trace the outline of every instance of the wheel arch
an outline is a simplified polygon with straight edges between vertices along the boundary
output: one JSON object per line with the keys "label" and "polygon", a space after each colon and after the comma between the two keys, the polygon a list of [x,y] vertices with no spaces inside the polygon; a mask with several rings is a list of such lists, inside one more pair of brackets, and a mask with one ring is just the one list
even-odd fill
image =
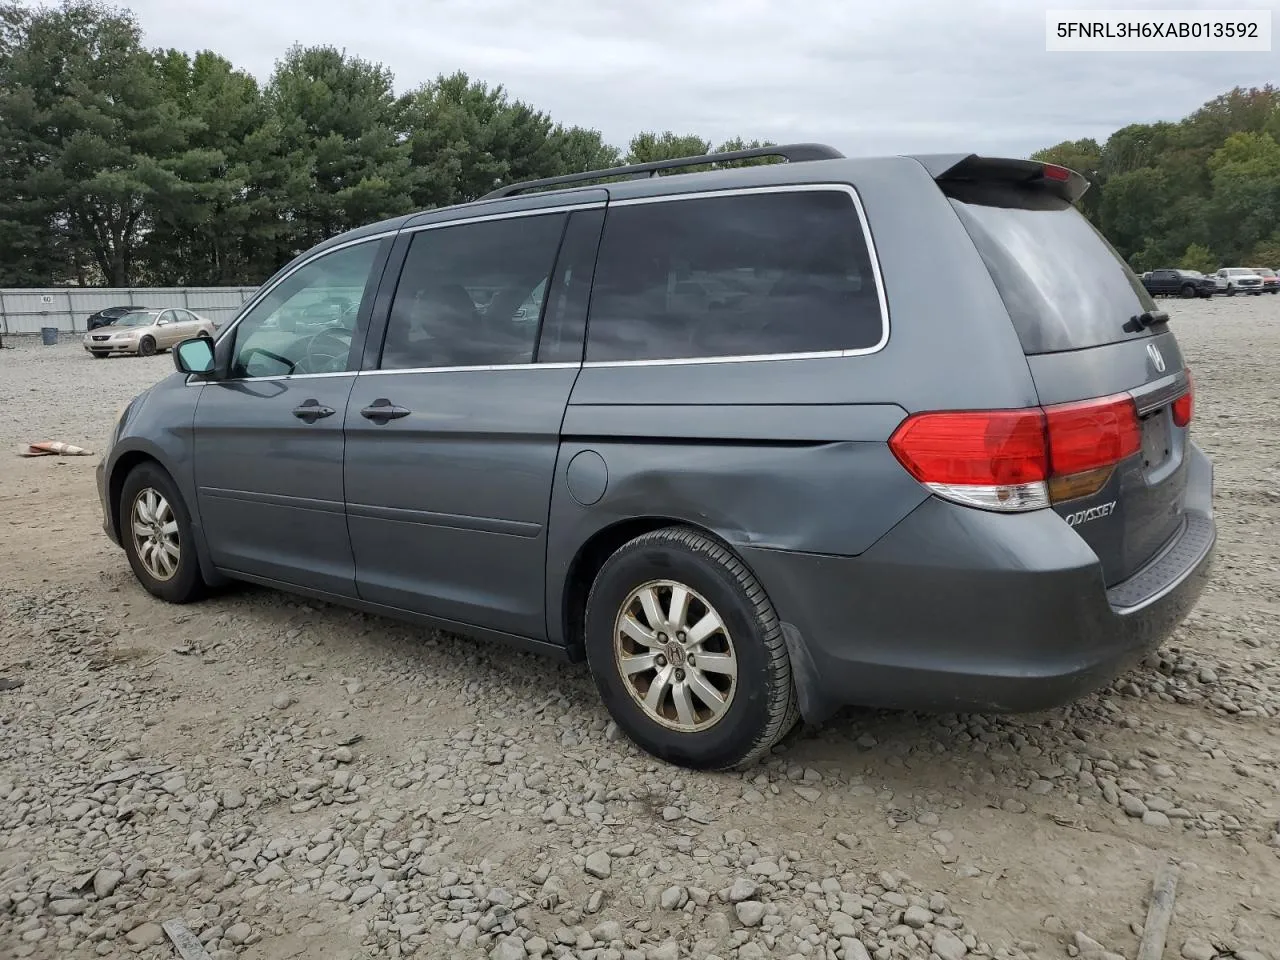
{"label": "wheel arch", "polygon": [[676,517],[654,515],[620,520],[599,529],[584,541],[569,564],[561,590],[561,612],[566,648],[571,660],[580,662],[585,656],[583,634],[585,623],[586,602],[592,585],[604,564],[613,553],[635,538],[659,529],[670,527],[689,528],[722,544],[750,571],[750,566],[731,542],[714,530],[700,524]]}
{"label": "wheel arch", "polygon": [[223,585],[227,581],[213,566],[208,550],[198,512],[198,506],[192,499],[186,496],[179,478],[159,454],[146,447],[132,447],[113,456],[105,480],[106,506],[108,518],[117,541],[123,544],[120,511],[120,500],[126,478],[139,466],[146,463],[153,463],[166,473],[180,492],[184,494],[185,506],[190,517],[201,575],[207,586]]}

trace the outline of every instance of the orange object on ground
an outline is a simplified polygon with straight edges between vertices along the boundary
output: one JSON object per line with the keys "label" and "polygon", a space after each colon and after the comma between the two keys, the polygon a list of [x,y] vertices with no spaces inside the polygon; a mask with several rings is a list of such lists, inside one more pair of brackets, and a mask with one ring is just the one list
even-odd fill
{"label": "orange object on ground", "polygon": [[47,441],[30,444],[26,451],[20,452],[19,456],[30,457],[56,455],[73,456],[91,456],[93,451],[60,441]]}

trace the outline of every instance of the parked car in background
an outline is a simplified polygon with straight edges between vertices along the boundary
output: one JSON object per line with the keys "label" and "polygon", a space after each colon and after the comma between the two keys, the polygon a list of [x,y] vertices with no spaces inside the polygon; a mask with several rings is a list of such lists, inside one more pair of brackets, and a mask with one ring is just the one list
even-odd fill
{"label": "parked car in background", "polygon": [[1248,268],[1261,277],[1263,281],[1263,291],[1274,294],[1280,291],[1280,276],[1274,269],[1263,267]]}
{"label": "parked car in background", "polygon": [[[1061,166],[965,154],[849,160],[828,146],[800,144],[642,164],[504,187],[475,202],[370,224],[322,242],[284,267],[216,340],[186,340],[173,351],[176,371],[122,409],[97,472],[105,528],[150,594],[181,604],[232,578],[587,662],[607,709],[630,739],[666,762],[721,769],[764,757],[800,716],[818,723],[843,704],[956,712],[1045,709],[1104,685],[1170,635],[1204,588],[1215,541],[1212,464],[1192,439],[1193,383],[1168,317],[1074,205],[1088,181]],[[339,325],[283,327],[272,320],[333,290],[356,292],[358,308]],[[631,175],[767,156],[791,162],[639,179]]]}
{"label": "parked car in background", "polygon": [[89,316],[86,321],[86,329],[90,331],[104,326],[108,326],[116,322],[121,316],[134,311],[150,309],[143,305],[131,305],[127,306],[113,306],[105,308]]}
{"label": "parked car in background", "polygon": [[1197,271],[1168,268],[1161,268],[1143,274],[1142,281],[1144,286],[1151,295],[1178,296],[1185,298],[1202,297],[1210,297],[1217,292],[1217,284],[1213,279],[1205,276]]}
{"label": "parked car in background", "polygon": [[1234,296],[1238,293],[1247,293],[1253,295],[1261,295],[1263,291],[1263,278],[1250,268],[1238,267],[1234,268],[1221,268],[1216,275],[1224,281],[1224,292],[1229,296]]}
{"label": "parked car in background", "polygon": [[85,350],[96,358],[104,358],[114,353],[148,356],[172,347],[183,340],[195,337],[213,338],[217,333],[217,327],[212,321],[183,308],[162,309],[132,309],[104,328],[100,327],[86,332],[82,341]]}

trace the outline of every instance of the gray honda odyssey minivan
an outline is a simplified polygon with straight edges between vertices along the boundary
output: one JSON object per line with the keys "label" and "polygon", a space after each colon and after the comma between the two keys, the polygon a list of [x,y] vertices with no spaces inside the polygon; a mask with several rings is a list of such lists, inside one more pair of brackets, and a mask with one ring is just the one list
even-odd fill
{"label": "gray honda odyssey minivan", "polygon": [[[265,284],[215,342],[188,340],[174,352],[178,371],[128,404],[98,470],[106,526],[147,591],[178,604],[233,578],[587,662],[610,714],[635,742],[661,759],[702,769],[738,766],[764,755],[800,717],[819,721],[844,704],[943,711],[1030,711],[1066,702],[1107,683],[1168,635],[1201,593],[1215,543],[1211,463],[1191,440],[1192,380],[1173,333],[1137,278],[1074,207],[1086,181],[1058,166],[961,154],[850,159],[823,145],[803,144],[646,164],[507,186],[474,203],[397,218],[339,235],[302,254]],[[731,166],[766,154],[788,162]]]}

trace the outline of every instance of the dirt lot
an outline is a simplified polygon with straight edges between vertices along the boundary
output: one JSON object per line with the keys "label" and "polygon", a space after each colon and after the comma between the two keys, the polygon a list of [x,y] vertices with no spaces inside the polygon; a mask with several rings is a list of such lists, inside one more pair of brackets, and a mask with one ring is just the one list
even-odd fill
{"label": "dirt lot", "polygon": [[746,775],[695,775],[657,764],[616,735],[583,669],[246,587],[184,609],[160,604],[136,586],[123,555],[102,536],[91,458],[18,459],[8,452],[20,442],[55,438],[99,449],[120,403],[172,369],[169,357],[92,361],[75,345],[0,350],[0,674],[26,683],[0,695],[0,957],[176,956],[157,924],[181,917],[216,958],[563,957],[629,960],[721,957],[896,958],[1135,956],[1153,873],[1167,859],[1181,865],[1176,912],[1165,957],[1280,959],[1280,666],[1280,297],[1168,303],[1200,387],[1195,434],[1217,462],[1220,551],[1214,581],[1197,611],[1155,661],[1070,709],[1019,718],[846,713],[820,730],[803,732]]}

